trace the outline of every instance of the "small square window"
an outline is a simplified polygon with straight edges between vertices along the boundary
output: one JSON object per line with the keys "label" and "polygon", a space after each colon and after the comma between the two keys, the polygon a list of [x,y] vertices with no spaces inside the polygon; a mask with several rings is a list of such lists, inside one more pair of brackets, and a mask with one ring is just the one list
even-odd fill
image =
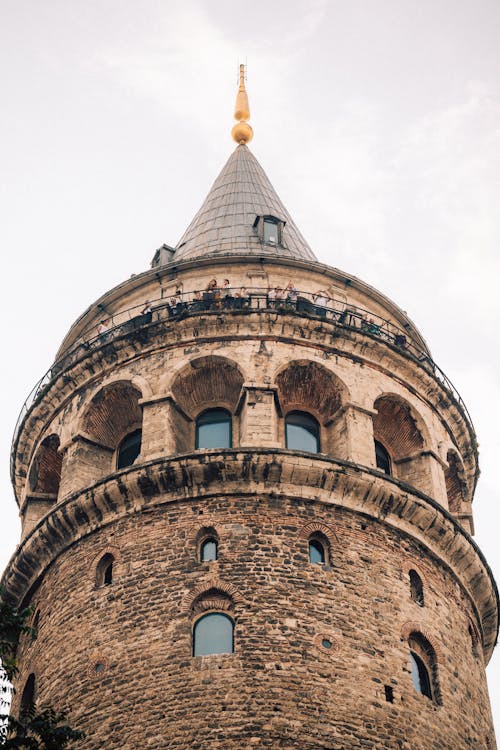
{"label": "small square window", "polygon": [[253,226],[257,229],[261,242],[270,245],[280,245],[282,242],[282,232],[285,222],[274,216],[268,215],[257,216]]}

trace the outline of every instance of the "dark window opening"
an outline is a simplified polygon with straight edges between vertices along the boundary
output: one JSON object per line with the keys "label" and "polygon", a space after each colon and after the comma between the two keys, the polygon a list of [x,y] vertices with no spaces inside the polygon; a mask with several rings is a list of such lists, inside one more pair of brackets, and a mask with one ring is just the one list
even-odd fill
{"label": "dark window opening", "polygon": [[200,618],[195,624],[193,632],[193,656],[200,656],[213,654],[234,653],[234,621],[227,615],[219,613],[208,613]]}
{"label": "dark window opening", "polygon": [[309,542],[309,559],[310,563],[323,565],[326,561],[326,557],[324,545],[320,541],[316,539],[311,539]]}
{"label": "dark window opening", "polygon": [[203,541],[200,547],[200,558],[201,562],[214,561],[218,559],[218,545],[217,540],[212,538],[208,538]]}
{"label": "dark window opening", "polygon": [[377,468],[382,471],[386,474],[390,476],[392,472],[391,469],[391,460],[388,452],[382,443],[381,443],[375,439],[375,444],[376,464]]}
{"label": "dark window opening", "polygon": [[112,554],[106,553],[100,560],[96,569],[96,584],[98,587],[111,585],[113,582],[113,574],[114,558]]}
{"label": "dark window opening", "polygon": [[232,445],[232,420],[231,415],[227,410],[220,408],[205,410],[198,417],[196,421],[196,449],[209,448],[230,448]]}
{"label": "dark window opening", "polygon": [[141,450],[142,434],[142,430],[138,429],[124,438],[121,443],[118,450],[117,465],[118,470],[132,465],[140,454]]}
{"label": "dark window opening", "polygon": [[394,701],[394,694],[393,687],[388,685],[384,685],[385,696],[385,700],[388,702],[393,703]]}
{"label": "dark window opening", "polygon": [[285,423],[285,434],[286,448],[294,450],[299,450],[314,453],[319,453],[320,449],[320,429],[317,420],[308,413],[297,411],[292,411],[286,416]]}
{"label": "dark window opening", "polygon": [[416,691],[432,700],[433,697],[432,692],[431,681],[428,669],[421,657],[413,651],[410,651],[411,669],[411,677]]}
{"label": "dark window opening", "polygon": [[32,672],[27,679],[22,693],[20,705],[20,717],[30,712],[33,708],[35,703],[35,676]]}
{"label": "dark window opening", "polygon": [[423,607],[424,605],[424,596],[423,583],[421,578],[415,570],[411,569],[409,572],[410,587],[410,591],[411,599],[420,606]]}

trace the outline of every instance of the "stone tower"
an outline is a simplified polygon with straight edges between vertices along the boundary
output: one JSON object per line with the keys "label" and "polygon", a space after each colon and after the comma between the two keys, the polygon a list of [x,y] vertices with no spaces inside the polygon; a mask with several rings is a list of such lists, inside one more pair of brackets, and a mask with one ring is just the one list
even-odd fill
{"label": "stone tower", "polygon": [[20,672],[12,711],[33,701],[70,709],[71,724],[87,733],[83,749],[288,748],[454,750],[496,748],[484,670],[498,634],[498,595],[489,567],[473,539],[471,505],[478,473],[475,431],[462,400],[431,357],[423,337],[405,314],[382,294],[356,278],[318,262],[247,145],[252,135],[242,74],[233,135],[238,144],[178,245],[157,250],[151,269],[124,282],[90,306],[69,330],[52,368],[33,393],[15,432],[11,473],[23,521],[23,538],[2,579],[8,597],[17,605],[33,604],[37,638],[23,638],[19,648]]}

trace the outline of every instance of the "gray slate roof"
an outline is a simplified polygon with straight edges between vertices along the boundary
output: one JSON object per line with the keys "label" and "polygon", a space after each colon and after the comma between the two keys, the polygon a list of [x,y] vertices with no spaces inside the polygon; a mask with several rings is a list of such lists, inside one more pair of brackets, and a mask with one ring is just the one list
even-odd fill
{"label": "gray slate roof", "polygon": [[[213,185],[206,199],[176,247],[173,260],[183,260],[202,256],[231,254],[252,255],[272,254],[278,257],[290,257],[298,259],[316,260],[316,257],[294,223],[275,191],[264,171],[247,146],[242,144],[235,149]],[[281,245],[263,244],[254,226],[256,216],[271,215],[285,222]]]}

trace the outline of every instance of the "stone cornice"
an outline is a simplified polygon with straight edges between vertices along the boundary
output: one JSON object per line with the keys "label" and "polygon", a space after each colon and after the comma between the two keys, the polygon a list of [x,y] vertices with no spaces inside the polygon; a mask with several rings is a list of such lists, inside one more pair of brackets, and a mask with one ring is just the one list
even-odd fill
{"label": "stone cornice", "polygon": [[222,495],[280,496],[339,506],[375,519],[416,540],[450,569],[469,597],[483,627],[485,659],[489,659],[496,640],[498,628],[498,593],[490,570],[480,550],[471,538],[446,510],[426,495],[373,469],[314,455],[285,450],[249,448],[217,451],[194,452],[151,461],[114,473],[59,503],[44,516],[17,549],[3,577],[3,585],[9,597],[18,604],[25,602],[55,558],[79,539],[123,517],[169,503]]}

